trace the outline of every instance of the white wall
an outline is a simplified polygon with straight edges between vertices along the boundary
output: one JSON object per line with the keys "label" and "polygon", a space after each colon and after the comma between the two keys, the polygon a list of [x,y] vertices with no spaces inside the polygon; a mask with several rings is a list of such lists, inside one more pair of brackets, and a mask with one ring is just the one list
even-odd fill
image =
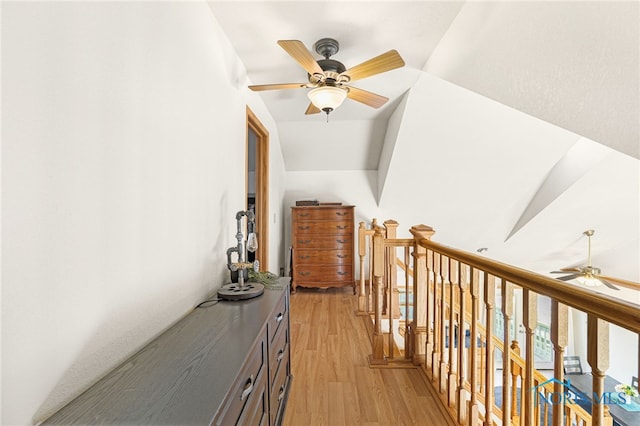
{"label": "white wall", "polygon": [[396,142],[399,138],[399,132],[401,128],[402,121],[406,108],[409,96],[409,91],[402,98],[399,104],[390,117],[388,123],[383,145],[378,164],[378,186],[376,194],[377,201],[380,201],[383,193],[387,175],[391,164]]}
{"label": "white wall", "polygon": [[1,424],[20,425],[41,421],[195,306],[226,280],[225,249],[234,243],[235,212],[244,207],[245,105],[249,105],[271,132],[271,208],[273,213],[271,269],[282,265],[280,233],[284,170],[276,128],[260,100],[246,90],[243,70],[205,3],[126,2],[86,3],[76,2],[2,3],[2,410]]}

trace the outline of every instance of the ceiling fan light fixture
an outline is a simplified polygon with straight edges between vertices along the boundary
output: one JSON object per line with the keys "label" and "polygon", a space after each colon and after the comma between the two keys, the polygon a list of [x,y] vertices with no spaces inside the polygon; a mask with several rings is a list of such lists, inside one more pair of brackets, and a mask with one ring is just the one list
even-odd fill
{"label": "ceiling fan light fixture", "polygon": [[328,114],[343,103],[347,96],[347,91],[348,90],[333,86],[322,86],[309,91],[308,96],[311,102],[319,109],[327,113]]}
{"label": "ceiling fan light fixture", "polygon": [[577,277],[576,280],[582,285],[589,287],[597,287],[603,284],[602,283],[602,282],[590,274],[585,275]]}

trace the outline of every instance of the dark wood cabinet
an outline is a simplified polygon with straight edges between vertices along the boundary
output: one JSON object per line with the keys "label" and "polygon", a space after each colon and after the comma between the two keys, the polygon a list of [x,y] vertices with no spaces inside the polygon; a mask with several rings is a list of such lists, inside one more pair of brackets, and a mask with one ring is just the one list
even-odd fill
{"label": "dark wood cabinet", "polygon": [[291,380],[288,279],[282,278],[279,282],[281,289],[266,289],[263,295],[253,299],[229,302],[219,302],[213,306],[196,309],[142,349],[48,419],[43,424],[71,425],[75,424],[184,425],[188,424],[235,425],[278,425],[282,423]]}
{"label": "dark wood cabinet", "polygon": [[354,206],[319,205],[321,206],[302,206],[292,207],[292,282],[293,292],[298,286],[307,287],[317,287],[322,288],[352,286],[355,294],[354,257]]}

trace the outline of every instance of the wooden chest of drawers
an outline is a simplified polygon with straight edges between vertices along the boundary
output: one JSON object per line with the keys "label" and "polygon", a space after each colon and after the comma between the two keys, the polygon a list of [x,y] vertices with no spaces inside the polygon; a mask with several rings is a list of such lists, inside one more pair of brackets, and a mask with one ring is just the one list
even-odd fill
{"label": "wooden chest of drawers", "polygon": [[306,206],[302,207],[292,207],[292,286],[294,293],[297,286],[322,288],[352,286],[355,294],[354,257],[354,206]]}

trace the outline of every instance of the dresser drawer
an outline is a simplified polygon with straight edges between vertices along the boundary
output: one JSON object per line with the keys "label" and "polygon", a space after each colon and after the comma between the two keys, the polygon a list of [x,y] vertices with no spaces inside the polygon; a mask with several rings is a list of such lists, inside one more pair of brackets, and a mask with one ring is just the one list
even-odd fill
{"label": "dresser drawer", "polygon": [[213,424],[220,425],[236,424],[245,406],[251,405],[255,403],[254,397],[259,398],[262,391],[258,386],[266,375],[267,365],[267,331],[263,329],[262,337],[254,347],[250,354],[248,359],[231,388],[223,405],[223,408],[215,418]]}
{"label": "dresser drawer", "polygon": [[344,264],[351,265],[353,260],[353,250],[312,249],[299,249],[294,252],[294,258],[298,265],[305,264]]}
{"label": "dresser drawer", "polygon": [[[259,377],[255,383],[254,388],[248,401],[243,410],[241,415],[236,424],[240,425],[255,426],[269,425],[269,397],[265,371],[262,370]],[[229,424],[234,424],[230,422]]]}
{"label": "dresser drawer", "polygon": [[297,265],[294,271],[295,278],[299,283],[308,282],[323,282],[346,281],[353,281],[353,269],[352,265],[337,265],[323,266]]}
{"label": "dresser drawer", "polygon": [[287,329],[285,324],[288,317],[288,310],[285,296],[278,304],[276,308],[270,317],[268,321],[268,328],[269,342],[272,343],[278,334],[283,329]]}
{"label": "dresser drawer", "polygon": [[354,231],[352,222],[347,221],[311,221],[307,222],[300,222],[295,225],[293,231],[296,235],[307,234],[353,234]]}
{"label": "dresser drawer", "polygon": [[270,402],[270,408],[271,424],[276,425],[281,423],[282,408],[286,401],[287,393],[289,382],[289,376],[287,372],[289,369],[289,364],[290,360],[289,355],[289,350],[281,361],[282,365],[277,374],[271,391]]}
{"label": "dresser drawer", "polygon": [[296,249],[314,248],[323,249],[332,249],[353,251],[353,235],[335,235],[331,236],[307,235],[298,235],[294,237],[293,245],[294,243],[294,254]]}
{"label": "dresser drawer", "polygon": [[343,208],[333,207],[331,208],[323,208],[293,209],[293,219],[297,221],[331,220],[335,220],[350,219],[353,213],[351,208]]}
{"label": "dresser drawer", "polygon": [[274,380],[280,369],[285,367],[285,363],[283,361],[289,352],[289,333],[286,331],[289,325],[287,318],[282,322],[282,326],[279,330],[275,338],[269,347],[269,371],[271,387],[271,391],[273,392],[275,387]]}

